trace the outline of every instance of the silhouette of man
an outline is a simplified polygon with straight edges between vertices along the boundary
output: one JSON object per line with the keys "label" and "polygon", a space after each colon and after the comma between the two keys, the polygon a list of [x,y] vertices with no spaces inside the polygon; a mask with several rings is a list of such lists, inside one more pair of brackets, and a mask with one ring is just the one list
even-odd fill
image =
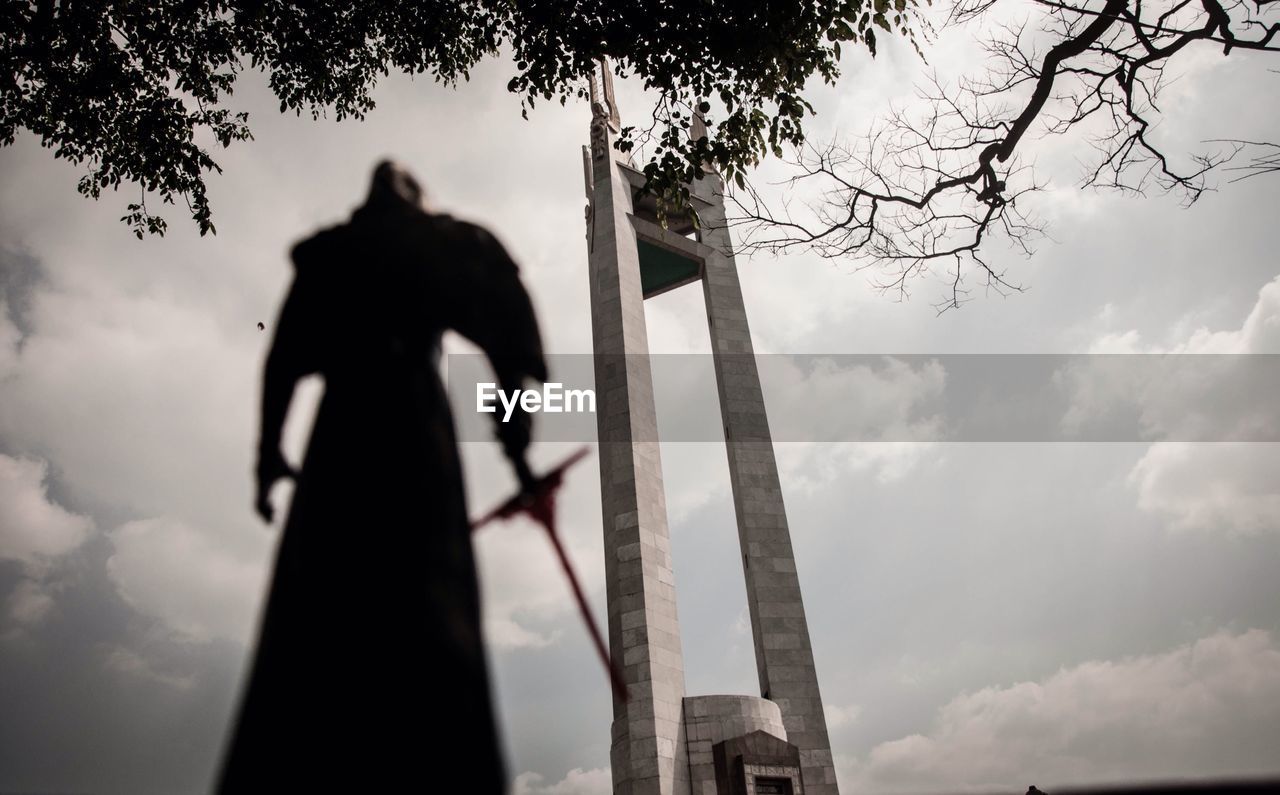
{"label": "silhouette of man", "polygon": [[[221,793],[324,790],[504,792],[506,778],[481,635],[479,594],[461,472],[449,407],[437,369],[441,334],[452,328],[484,349],[504,390],[547,377],[537,323],[513,261],[495,238],[481,227],[424,209],[422,188],[404,168],[385,161],[376,168],[368,197],[347,222],[323,230],[293,247],[294,279],[280,313],[264,372],[256,508],[266,521],[273,516],[268,496],[275,481],[295,475],[280,451],[281,430],[298,379],[319,372],[326,384],[280,544],[254,659],[218,784]],[[497,430],[524,490],[534,483],[523,456],[529,441],[529,416],[520,412]]]}

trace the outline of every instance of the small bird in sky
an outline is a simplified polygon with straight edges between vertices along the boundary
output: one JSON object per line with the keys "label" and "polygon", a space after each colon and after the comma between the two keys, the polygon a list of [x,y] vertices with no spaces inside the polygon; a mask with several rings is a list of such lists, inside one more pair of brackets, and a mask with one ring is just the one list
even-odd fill
{"label": "small bird in sky", "polygon": [[265,324],[261,321],[257,323],[257,327],[259,331],[261,331],[265,329]]}

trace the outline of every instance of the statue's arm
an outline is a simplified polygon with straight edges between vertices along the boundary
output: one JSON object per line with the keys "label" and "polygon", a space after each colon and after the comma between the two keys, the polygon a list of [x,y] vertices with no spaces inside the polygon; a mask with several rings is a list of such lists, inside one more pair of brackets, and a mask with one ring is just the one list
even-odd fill
{"label": "statue's arm", "polygon": [[266,522],[272,521],[273,510],[269,500],[270,491],[276,480],[297,475],[285,459],[281,448],[283,428],[298,380],[316,368],[308,366],[306,319],[312,309],[309,305],[309,281],[300,270],[288,292],[276,323],[272,344],[264,363],[260,412],[260,427],[256,468],[257,490],[255,509]]}
{"label": "statue's arm", "polygon": [[[469,227],[472,250],[475,254],[472,282],[467,308],[457,316],[454,328],[485,351],[501,389],[508,392],[526,387],[528,381],[546,381],[547,373],[538,325],[530,298],[520,278],[517,265],[497,239],[480,227]],[[518,408],[507,422],[496,422],[497,435],[523,487],[532,489],[533,479],[524,455],[530,441],[532,417]]]}
{"label": "statue's arm", "polygon": [[284,422],[295,389],[296,379],[288,377],[274,357],[269,355],[264,371],[261,407],[261,428],[257,456],[256,471],[257,485],[255,507],[260,516],[267,522],[272,522],[274,512],[269,500],[270,491],[275,482],[284,477],[293,477],[294,473],[284,457],[281,447],[281,435]]}

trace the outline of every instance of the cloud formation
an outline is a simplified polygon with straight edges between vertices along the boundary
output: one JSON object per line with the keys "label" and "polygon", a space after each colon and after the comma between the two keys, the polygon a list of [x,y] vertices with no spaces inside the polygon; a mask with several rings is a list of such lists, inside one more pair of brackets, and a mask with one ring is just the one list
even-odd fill
{"label": "cloud formation", "polygon": [[47,486],[48,464],[42,460],[18,458],[0,454],[0,559],[19,563],[20,580],[5,597],[5,612],[16,627],[28,628],[42,621],[54,609],[57,586],[53,573],[60,558],[78,548],[89,536],[93,528],[92,519],[68,511],[48,497]]}
{"label": "cloud formation", "polygon": [[839,706],[830,704],[824,704],[824,713],[828,729],[835,730],[854,724],[859,718],[862,709],[856,705]]}
{"label": "cloud formation", "polygon": [[1236,634],[1225,630],[1161,653],[1087,662],[1063,669],[1045,679],[991,687],[959,695],[939,709],[930,730],[876,745],[864,760],[851,762],[843,772],[842,786],[854,791],[889,792],[1019,789],[1034,783],[1043,787],[1102,782],[1234,775],[1271,770],[1274,763],[1269,746],[1280,733],[1280,648],[1268,632],[1254,629]]}
{"label": "cloud formation", "polygon": [[1175,322],[1165,342],[1147,343],[1136,329],[1100,334],[1089,346],[1090,356],[1074,359],[1057,373],[1057,380],[1070,396],[1070,405],[1061,422],[1069,436],[1113,423],[1125,425],[1135,421],[1144,439],[1176,441],[1255,441],[1276,439],[1279,428],[1274,406],[1276,375],[1272,354],[1280,352],[1280,276],[1263,286],[1239,328],[1213,331],[1203,326],[1178,334],[1188,321],[1185,317]]}
{"label": "cloud formation", "polygon": [[1235,443],[1201,444],[1168,442],[1152,445],[1134,467],[1128,481],[1138,491],[1138,506],[1141,510],[1163,516],[1174,530],[1199,530],[1249,535],[1264,532],[1280,532],[1280,444],[1271,443],[1259,444]]}
{"label": "cloud formation", "polygon": [[1168,344],[1146,343],[1137,329],[1106,333],[1097,338],[1090,347],[1090,353],[1259,354],[1280,352],[1280,275],[1259,289],[1257,299],[1239,328],[1214,331],[1200,324],[1184,338],[1171,340]]}
{"label": "cloud formation", "polygon": [[1279,276],[1263,286],[1238,328],[1214,331],[1202,325],[1163,344],[1147,344],[1136,330],[1103,334],[1091,346],[1096,353],[1149,354],[1134,364],[1130,356],[1100,356],[1098,365],[1064,374],[1074,390],[1074,401],[1063,422],[1068,426],[1083,426],[1121,408],[1137,412],[1141,425],[1154,435],[1178,438],[1220,438],[1233,440],[1214,443],[1163,441],[1151,445],[1132,469],[1127,482],[1136,490],[1139,509],[1166,518],[1171,529],[1215,531],[1243,535],[1280,530],[1280,443],[1247,441],[1252,438],[1273,438],[1275,394],[1270,384],[1255,379],[1280,349],[1280,280]]}
{"label": "cloud formation", "polygon": [[0,558],[18,561],[30,571],[37,572],[47,568],[52,560],[73,550],[87,538],[93,524],[90,518],[69,512],[48,498],[46,482],[48,466],[45,461],[0,455],[0,529]]}
{"label": "cloud formation", "polygon": [[107,572],[122,597],[143,615],[159,619],[181,639],[207,641],[217,638],[241,640],[249,633],[262,584],[261,566],[237,558],[203,532],[168,517],[127,522],[109,534],[115,551],[107,562]]}
{"label": "cloud formation", "polygon": [[544,776],[533,772],[521,773],[516,779],[514,785],[514,795],[608,795],[612,790],[611,774],[608,768],[598,768],[587,770],[576,768],[570,771],[561,781],[544,785]]}

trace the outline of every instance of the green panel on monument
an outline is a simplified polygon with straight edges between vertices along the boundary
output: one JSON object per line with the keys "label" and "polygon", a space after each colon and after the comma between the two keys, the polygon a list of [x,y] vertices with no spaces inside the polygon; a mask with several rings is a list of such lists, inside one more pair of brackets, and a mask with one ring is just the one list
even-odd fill
{"label": "green panel on monument", "polygon": [[696,280],[701,276],[701,264],[697,261],[665,248],[650,243],[644,240],[638,240],[637,245],[640,267],[642,292],[645,298]]}

